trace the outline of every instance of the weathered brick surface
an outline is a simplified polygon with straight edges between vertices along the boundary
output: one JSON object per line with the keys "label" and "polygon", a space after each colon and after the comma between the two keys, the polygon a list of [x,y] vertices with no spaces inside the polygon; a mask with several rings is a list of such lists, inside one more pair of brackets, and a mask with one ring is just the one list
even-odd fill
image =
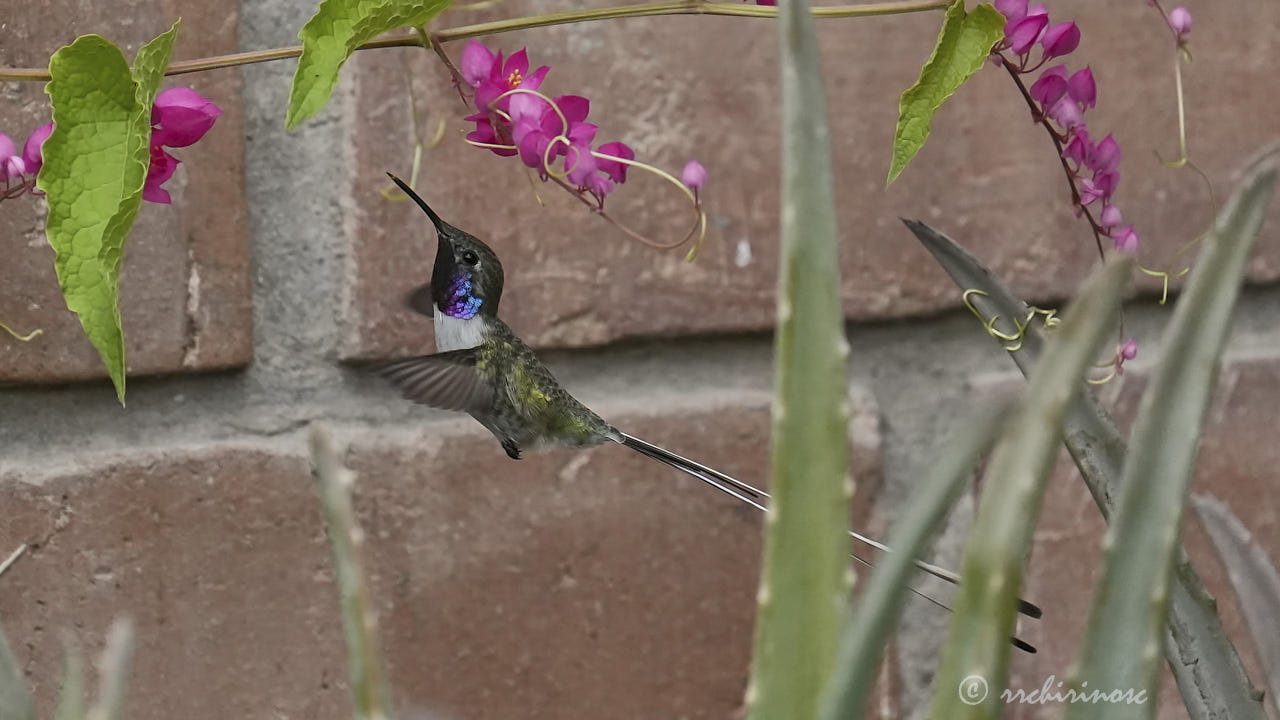
{"label": "weathered brick surface", "polygon": [[[1074,466],[1064,455],[1049,485],[1037,532],[1028,577],[1028,594],[1045,608],[1045,620],[1025,625],[1028,637],[1040,647],[1040,654],[1015,662],[1011,688],[1037,689],[1051,673],[1063,681],[1077,655],[1101,562],[1101,538],[1106,528]],[[1274,561],[1280,562],[1280,501],[1275,496],[1275,468],[1280,461],[1280,450],[1271,439],[1275,408],[1280,401],[1280,367],[1273,362],[1244,362],[1228,366],[1222,372],[1198,459],[1193,492],[1214,494],[1228,504]],[[1256,655],[1223,570],[1195,519],[1185,520],[1183,537],[1196,569],[1216,599],[1227,630],[1256,682],[1260,679]],[[1146,378],[1127,372],[1120,386],[1107,389],[1121,427],[1130,428]],[[1163,681],[1160,718],[1167,720],[1187,717],[1171,675],[1166,668]],[[1057,717],[1057,707],[1022,705],[1012,716],[1022,718]]]}
{"label": "weathered brick surface", "polygon": [[[542,209],[519,162],[469,147],[462,140],[464,110],[435,57],[413,49],[360,54],[348,75],[356,95],[357,225],[346,353],[353,357],[385,356],[428,347],[429,326],[402,309],[402,295],[428,278],[435,244],[428,222],[414,206],[386,202],[378,192],[389,169],[407,175],[413,154],[406,82],[411,75],[424,116],[422,134],[429,137],[444,122],[444,142],[426,154],[419,188],[445,218],[491,242],[508,269],[504,315],[535,345],[578,346],[631,337],[768,328],[774,320],[779,124],[773,27],[767,22],[733,18],[669,17],[540,29],[490,38],[490,45],[511,51],[527,45],[535,63],[552,66],[545,90],[588,95],[601,136],[633,142],[640,158],[677,171],[693,155],[708,167],[709,238],[698,262],[685,264],[682,251],[657,252],[626,239],[562,192],[539,184]],[[869,319],[917,314],[960,305],[958,293],[898,222],[897,216],[925,218],[963,241],[1024,296],[1055,299],[1073,291],[1097,257],[1092,238],[1072,215],[1062,173],[1044,131],[1032,125],[1019,95],[1003,72],[987,67],[941,111],[926,149],[892,188],[883,188],[899,93],[912,82],[934,41],[939,16],[928,14],[819,23],[833,131],[845,310],[851,318]],[[1163,169],[1153,152],[1171,156],[1177,148],[1170,35],[1149,5],[1094,0],[1051,8],[1064,18],[1074,12],[1085,34],[1072,66],[1093,65],[1100,87],[1099,107],[1088,115],[1094,133],[1114,132],[1126,152],[1119,204],[1143,235],[1145,263],[1157,268],[1207,224],[1212,212],[1206,190],[1192,171]],[[1216,6],[1195,16],[1196,63],[1186,70],[1188,124],[1194,156],[1222,198],[1243,158],[1271,138],[1272,128],[1247,118],[1267,116],[1269,100],[1253,91],[1268,84],[1280,7],[1255,4]],[[610,209],[640,228],[665,239],[685,226],[679,194],[634,172],[627,186],[610,199]],[[1260,282],[1280,277],[1280,249],[1264,240],[1250,275]],[[519,0],[479,15],[447,15],[448,24],[511,16],[535,7]],[[448,47],[455,59],[463,44]]]}
{"label": "weathered brick surface", "polygon": [[[252,355],[252,316],[247,233],[247,209],[243,177],[244,130],[239,75],[233,70],[170,79],[161,87],[192,86],[215,101],[225,111],[211,132],[198,144],[174,152],[184,163],[167,186],[175,199],[171,206],[144,203],[128,242],[121,282],[122,307],[128,365],[131,375],[232,367],[246,364]],[[51,252],[43,231],[45,212],[43,200],[27,196],[0,204],[0,236],[5,239],[0,287],[0,320],[23,332],[42,327],[44,335],[26,344],[0,332],[0,381],[55,382],[105,376],[105,368],[60,295]],[[173,57],[191,58],[235,51],[238,3],[232,1],[163,3],[146,0],[106,3],[54,0],[25,7],[21,13],[10,13],[0,48],[0,66],[45,67],[51,54],[83,33],[100,33],[121,46],[130,61],[138,46],[166,29],[181,14],[183,22]],[[52,119],[41,83],[0,83],[0,129],[14,137],[19,148],[30,130]]]}
{"label": "weathered brick surface", "polygon": [[[346,462],[360,474],[356,506],[369,539],[368,559],[393,686],[402,708],[438,712],[447,718],[726,717],[740,704],[748,670],[760,545],[759,513],[620,447],[507,459],[492,439],[469,422],[380,438],[364,432],[337,435],[353,442]],[[303,458],[252,447],[224,446],[96,465],[31,485],[0,479],[0,541],[6,549],[23,540],[36,546],[0,583],[0,618],[42,703],[49,708],[58,676],[61,630],[70,629],[94,652],[112,616],[129,612],[138,623],[139,643],[130,691],[130,718],[339,718],[347,712],[346,671],[331,563]],[[769,412],[759,404],[618,420],[620,425],[741,477],[757,480],[766,474]],[[880,467],[874,432],[855,442],[862,489],[874,495]]]}

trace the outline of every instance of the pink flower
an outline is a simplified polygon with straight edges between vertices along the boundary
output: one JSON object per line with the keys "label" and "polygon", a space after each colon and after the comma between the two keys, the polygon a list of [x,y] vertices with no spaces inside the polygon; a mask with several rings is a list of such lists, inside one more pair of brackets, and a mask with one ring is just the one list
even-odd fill
{"label": "pink flower", "polygon": [[1138,343],[1136,339],[1130,338],[1122,345],[1118,352],[1119,356],[1125,360],[1132,360],[1138,355]]}
{"label": "pink flower", "polygon": [[38,173],[43,164],[42,155],[43,145],[53,131],[53,123],[48,123],[35,129],[25,142],[23,149],[23,159],[28,173],[34,175]]}
{"label": "pink flower", "polygon": [[1130,253],[1136,253],[1138,249],[1139,243],[1138,235],[1131,225],[1127,225],[1113,231],[1112,237],[1114,244],[1114,249],[1119,252]]}
{"label": "pink flower", "polygon": [[1033,99],[1040,103],[1043,109],[1047,109],[1053,105],[1068,92],[1068,82],[1066,78],[1066,66],[1061,64],[1045,70],[1030,88],[1029,93]]}
{"label": "pink flower", "polygon": [[169,192],[160,186],[169,180],[175,172],[180,160],[163,150],[160,146],[152,145],[150,152],[151,159],[143,189],[142,198],[147,201],[155,203],[170,204],[171,198]]}
{"label": "pink flower", "polygon": [[1086,165],[1097,173],[1101,173],[1114,171],[1118,168],[1121,158],[1120,148],[1112,135],[1108,134],[1103,140],[1099,142],[1086,161]]}
{"label": "pink flower", "polygon": [[1074,22],[1064,22],[1049,28],[1043,34],[1042,44],[1045,58],[1059,57],[1073,52],[1079,45],[1081,34],[1079,29]]}
{"label": "pink flower", "polygon": [[522,49],[506,60],[504,65],[501,51],[494,57],[490,67],[488,77],[484,79],[476,86],[475,100],[476,108],[483,112],[495,109],[506,111],[512,96],[502,97],[513,89],[537,90],[549,70],[547,66],[540,67],[530,75],[526,49]]}
{"label": "pink flower", "polygon": [[1083,112],[1079,105],[1068,96],[1063,96],[1045,112],[1046,116],[1053,120],[1065,129],[1069,129],[1084,123]]}
{"label": "pink flower", "polygon": [[1084,107],[1092,108],[1096,106],[1096,84],[1090,68],[1086,67],[1072,74],[1068,80],[1067,85],[1070,96]]}
{"label": "pink flower", "polygon": [[23,158],[17,155],[17,149],[11,138],[6,134],[0,132],[0,179],[7,180],[15,178],[21,178],[26,172],[25,164]]}
{"label": "pink flower", "polygon": [[[598,168],[609,176],[614,183],[620,184],[625,183],[628,166],[624,163],[605,158],[597,158]],[[635,153],[629,146],[620,142],[612,142],[599,146],[599,154],[630,160],[635,159]]]}
{"label": "pink flower", "polygon": [[695,160],[691,160],[686,163],[681,176],[682,183],[691,189],[697,190],[705,185],[707,178],[707,172],[704,166]]}
{"label": "pink flower", "polygon": [[1174,8],[1169,12],[1168,19],[1169,24],[1177,36],[1179,43],[1184,43],[1191,30],[1192,22],[1192,16],[1185,7],[1179,6]]}
{"label": "pink flower", "polygon": [[1084,164],[1087,157],[1095,151],[1086,128],[1078,125],[1071,134],[1070,139],[1063,151],[1063,157],[1074,162],[1079,166]]}
{"label": "pink flower", "polygon": [[1021,19],[1008,22],[1005,27],[1005,35],[1010,44],[1010,50],[1016,55],[1025,55],[1044,32],[1048,22],[1047,15],[1029,15]]}
{"label": "pink flower", "polygon": [[195,143],[207,133],[223,112],[218,106],[192,89],[179,87],[163,91],[156,97],[151,116],[152,131],[151,144],[169,147],[186,147]]}
{"label": "pink flower", "polygon": [[1118,227],[1123,220],[1121,212],[1114,205],[1106,204],[1101,212],[1099,221],[1101,226],[1106,229]]}

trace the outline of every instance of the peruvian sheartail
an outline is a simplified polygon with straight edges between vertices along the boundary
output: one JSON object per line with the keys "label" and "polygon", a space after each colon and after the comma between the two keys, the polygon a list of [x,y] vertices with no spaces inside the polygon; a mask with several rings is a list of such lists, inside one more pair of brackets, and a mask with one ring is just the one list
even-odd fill
{"label": "peruvian sheartail", "polygon": [[[483,241],[445,222],[406,184],[391,174],[391,179],[428,215],[437,233],[437,250],[430,283],[411,292],[407,301],[412,310],[433,318],[438,353],[376,365],[374,371],[389,380],[406,398],[432,407],[468,413],[492,433],[510,458],[519,460],[522,452],[559,448],[586,448],[609,442],[617,443],[687,474],[767,513],[767,493],[718,471],[623,432],[582,404],[561,386],[535,354],[497,315],[505,276],[497,255]],[[919,561],[922,570],[953,583],[960,581],[956,573]],[[883,544],[851,531],[850,536],[881,551],[889,551]],[[1032,617],[1040,617],[1040,608],[1023,600],[1019,611]],[[1014,644],[1033,653],[1035,649],[1015,638]]]}

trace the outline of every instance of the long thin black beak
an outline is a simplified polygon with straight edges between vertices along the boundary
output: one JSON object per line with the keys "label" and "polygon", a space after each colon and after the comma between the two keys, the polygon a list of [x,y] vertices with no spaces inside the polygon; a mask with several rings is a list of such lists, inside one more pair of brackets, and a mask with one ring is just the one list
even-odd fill
{"label": "long thin black beak", "polygon": [[443,234],[449,226],[403,181],[393,174],[388,172],[387,174],[397,186],[421,208],[426,213],[433,223],[439,234]]}

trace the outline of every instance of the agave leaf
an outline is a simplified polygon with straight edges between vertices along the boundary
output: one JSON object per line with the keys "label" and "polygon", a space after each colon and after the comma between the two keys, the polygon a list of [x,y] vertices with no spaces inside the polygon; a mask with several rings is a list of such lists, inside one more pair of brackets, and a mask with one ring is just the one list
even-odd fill
{"label": "agave leaf", "polygon": [[1003,706],[1000,697],[1006,683],[1009,655],[1024,562],[1042,499],[1046,480],[1056,455],[1065,410],[1082,385],[1082,379],[1117,316],[1120,299],[1133,270],[1132,258],[1119,258],[1092,274],[1049,343],[1042,362],[1034,369],[1021,405],[993,451],[973,530],[966,545],[961,583],[939,674],[930,716],[936,720],[998,717]]}
{"label": "agave leaf", "polygon": [[[1124,467],[1120,498],[1106,538],[1102,571],[1084,641],[1077,680],[1094,688],[1145,689],[1154,699],[1159,685],[1159,654],[1157,649],[1168,616],[1169,592],[1183,511],[1194,470],[1194,462],[1216,375],[1217,363],[1225,344],[1247,261],[1275,187],[1277,152],[1256,166],[1229,200],[1206,239],[1203,250],[1169,323],[1162,359],[1143,395]],[[1141,703],[1109,703],[1093,707],[1078,703],[1068,706],[1067,719],[1154,718],[1155,702]]]}
{"label": "agave leaf", "polygon": [[[1164,654],[1176,681],[1191,720],[1216,720],[1227,717],[1251,720],[1266,720],[1238,656],[1220,621],[1213,599],[1190,564],[1184,550],[1179,547],[1175,564],[1175,580],[1171,595],[1169,625],[1163,642]],[[1109,414],[1099,405],[1091,393],[1083,393],[1071,404],[1064,421],[1064,441],[1103,517],[1109,522],[1120,487],[1121,468],[1127,453],[1126,443]],[[1028,306],[1020,300],[980,262],[950,238],[919,221],[903,221],[962,290],[979,289],[986,295],[972,297],[973,304],[987,317],[1024,317]],[[1024,335],[1021,348],[1009,354],[1024,375],[1028,375],[1043,353],[1043,334],[1032,325]]]}
{"label": "agave leaf", "polygon": [[834,667],[841,616],[849,588],[847,544],[849,498],[848,409],[845,390],[847,353],[841,299],[829,128],[813,21],[806,0],[793,0],[779,8],[778,36],[783,116],[782,145],[781,229],[778,296],[778,326],[775,343],[776,393],[772,434],[772,507],[766,527],[764,564],[759,592],[753,668],[746,700],[750,719],[816,720],[820,697]]}
{"label": "agave leaf", "polygon": [[913,560],[926,554],[951,509],[962,493],[978,461],[991,445],[1009,406],[1002,404],[963,423],[953,437],[923,469],[923,478],[905,506],[905,513],[895,524],[886,544],[895,551],[882,556],[871,574],[866,589],[843,629],[836,669],[822,707],[822,720],[844,720],[861,716],[866,706],[888,637],[897,625],[915,568]]}

